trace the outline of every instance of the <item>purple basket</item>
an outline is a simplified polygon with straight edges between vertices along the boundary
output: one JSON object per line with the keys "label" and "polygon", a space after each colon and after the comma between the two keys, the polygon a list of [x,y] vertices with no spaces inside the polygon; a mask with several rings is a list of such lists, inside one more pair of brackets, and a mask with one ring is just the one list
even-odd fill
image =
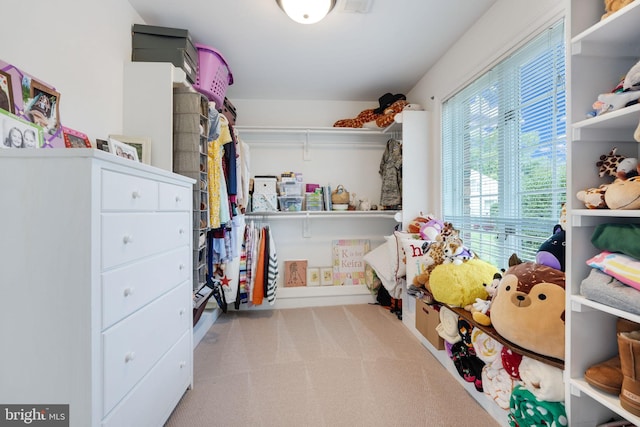
{"label": "purple basket", "polygon": [[222,108],[226,92],[229,85],[233,84],[233,77],[227,63],[221,53],[209,46],[196,43],[195,46],[198,52],[198,63],[196,79],[194,86],[195,89],[206,96],[211,101],[215,101],[217,110]]}

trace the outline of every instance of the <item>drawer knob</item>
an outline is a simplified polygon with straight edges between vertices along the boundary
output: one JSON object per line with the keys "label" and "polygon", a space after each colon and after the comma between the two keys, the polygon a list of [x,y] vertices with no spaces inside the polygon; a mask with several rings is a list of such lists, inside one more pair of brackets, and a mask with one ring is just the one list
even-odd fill
{"label": "drawer knob", "polygon": [[180,202],[183,200],[181,198],[178,194],[175,198],[175,201],[179,203]]}
{"label": "drawer knob", "polygon": [[180,316],[183,316],[185,313],[185,309],[183,308],[182,307],[179,311]]}
{"label": "drawer knob", "polygon": [[130,296],[134,294],[134,288],[125,288],[123,293],[125,297],[126,297]]}
{"label": "drawer knob", "polygon": [[182,228],[179,229],[179,234],[182,235],[185,233],[185,230]]}
{"label": "drawer knob", "polygon": [[133,243],[133,237],[129,235],[125,235],[123,238],[123,243],[126,244]]}
{"label": "drawer knob", "polygon": [[181,369],[186,367],[186,363],[185,361],[181,361],[179,364],[179,366]]}
{"label": "drawer knob", "polygon": [[125,356],[125,363],[127,363],[133,361],[135,358],[135,352],[128,352]]}
{"label": "drawer knob", "polygon": [[185,265],[184,264],[180,264],[179,266],[179,270],[183,270],[185,269]]}
{"label": "drawer knob", "polygon": [[132,193],[132,198],[135,199],[141,198],[141,194],[138,190],[134,190]]}

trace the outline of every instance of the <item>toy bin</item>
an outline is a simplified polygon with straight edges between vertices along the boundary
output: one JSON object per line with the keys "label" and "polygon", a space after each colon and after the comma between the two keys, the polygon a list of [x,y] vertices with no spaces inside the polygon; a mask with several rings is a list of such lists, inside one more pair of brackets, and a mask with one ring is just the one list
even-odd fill
{"label": "toy bin", "polygon": [[205,95],[210,101],[214,101],[217,109],[222,109],[224,102],[226,91],[229,85],[233,84],[233,77],[228,65],[220,52],[213,48],[196,42],[195,46],[198,52],[198,66],[194,88]]}

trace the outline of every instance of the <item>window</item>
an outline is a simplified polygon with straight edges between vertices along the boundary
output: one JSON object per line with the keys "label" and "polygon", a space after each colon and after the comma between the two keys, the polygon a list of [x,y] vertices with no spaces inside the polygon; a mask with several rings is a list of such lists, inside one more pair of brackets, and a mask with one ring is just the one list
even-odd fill
{"label": "window", "polygon": [[514,253],[524,260],[533,261],[538,248],[553,232],[553,226],[559,222],[561,207],[566,198],[566,133],[565,52],[563,23],[559,22],[540,34],[448,100],[443,105],[442,121],[443,219],[451,223],[458,229],[465,244],[484,260],[505,269],[509,256]]}

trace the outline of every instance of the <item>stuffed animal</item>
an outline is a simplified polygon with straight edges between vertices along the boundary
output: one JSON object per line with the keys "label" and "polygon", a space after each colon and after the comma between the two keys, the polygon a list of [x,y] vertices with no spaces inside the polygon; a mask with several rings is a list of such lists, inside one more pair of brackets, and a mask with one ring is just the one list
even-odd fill
{"label": "stuffed animal", "polygon": [[600,156],[599,161],[596,162],[596,166],[598,167],[598,175],[601,179],[606,176],[617,177],[618,168],[620,164],[625,158],[625,157],[616,153],[618,147],[614,147],[608,154]]}
{"label": "stuffed animal", "polygon": [[539,354],[564,360],[565,326],[565,273],[559,270],[533,262],[524,262],[510,267],[503,276],[491,304],[491,323],[501,336],[514,344]]}
{"label": "stuffed animal", "polygon": [[604,195],[605,201],[609,209],[626,210],[631,210],[640,209],[640,176],[633,176],[626,180],[616,179],[613,183],[609,184]]}
{"label": "stuffed animal", "polygon": [[601,20],[606,18],[619,10],[633,2],[633,0],[604,0],[605,12],[602,16]]}
{"label": "stuffed animal", "polygon": [[401,112],[406,105],[409,105],[404,94],[396,94],[386,93],[379,98],[379,106],[374,109],[367,109],[362,111],[354,118],[337,120],[332,127],[344,127],[353,128],[374,127],[383,128],[389,126],[394,120],[395,115]]}
{"label": "stuffed animal", "polygon": [[486,288],[483,284],[491,282],[494,275],[497,271],[496,267],[486,262],[479,259],[471,259],[459,265],[451,263],[438,265],[431,271],[429,279],[429,288],[435,300],[453,306],[464,307],[475,302],[477,298],[485,300],[489,297]]}
{"label": "stuffed animal", "polygon": [[470,312],[474,321],[480,325],[489,326],[491,325],[490,310],[492,299],[495,295],[501,279],[502,279],[502,273],[494,273],[493,280],[489,283],[482,283],[488,295],[487,299],[476,298],[475,303],[465,306],[465,310]]}
{"label": "stuffed animal", "polygon": [[561,271],[565,271],[565,249],[566,245],[565,238],[566,240],[565,230],[558,224],[554,226],[553,232],[554,234],[547,239],[539,248],[535,259],[536,263],[560,270]]}

